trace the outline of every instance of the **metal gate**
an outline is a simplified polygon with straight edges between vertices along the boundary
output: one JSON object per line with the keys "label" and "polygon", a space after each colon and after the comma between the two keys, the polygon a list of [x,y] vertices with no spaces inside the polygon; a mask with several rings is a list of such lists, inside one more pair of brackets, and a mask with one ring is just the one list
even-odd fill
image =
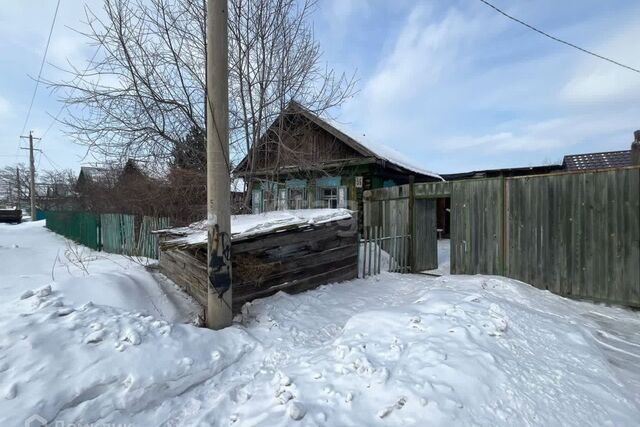
{"label": "metal gate", "polygon": [[401,234],[385,236],[383,227],[379,226],[366,226],[362,235],[359,239],[359,248],[358,277],[362,278],[379,274],[383,271],[406,273],[411,272],[410,252],[411,244],[411,236],[408,234]]}

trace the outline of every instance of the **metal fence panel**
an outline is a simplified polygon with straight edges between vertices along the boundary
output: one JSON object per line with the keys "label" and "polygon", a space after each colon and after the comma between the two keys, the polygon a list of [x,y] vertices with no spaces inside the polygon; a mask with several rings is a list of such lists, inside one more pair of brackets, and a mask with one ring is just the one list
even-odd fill
{"label": "metal fence panel", "polygon": [[50,211],[46,213],[46,225],[50,230],[67,238],[95,250],[100,250],[99,216],[90,213],[80,212],[54,212]]}

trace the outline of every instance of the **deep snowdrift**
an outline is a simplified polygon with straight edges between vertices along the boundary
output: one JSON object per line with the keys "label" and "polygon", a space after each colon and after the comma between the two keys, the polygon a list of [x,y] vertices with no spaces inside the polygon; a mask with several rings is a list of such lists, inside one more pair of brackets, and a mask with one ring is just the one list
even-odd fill
{"label": "deep snowdrift", "polygon": [[[69,303],[66,289],[45,286],[51,278],[42,277],[42,286],[16,292],[9,281],[20,283],[15,268],[0,269],[3,297],[0,301],[0,425],[21,425],[26,418],[37,413],[48,421],[60,420],[79,423],[130,423],[137,425],[304,426],[547,425],[635,425],[640,418],[638,377],[640,362],[640,317],[632,311],[567,300],[514,281],[492,277],[430,277],[392,274],[328,286],[291,297],[283,293],[246,305],[233,327],[217,332],[169,322],[128,309],[93,304]],[[17,262],[2,236],[6,229],[0,228],[3,262]],[[24,227],[25,236],[47,238],[46,230]]]}
{"label": "deep snowdrift", "polygon": [[64,292],[66,303],[80,305],[89,302],[130,310],[143,312],[159,319],[175,322],[192,322],[201,311],[198,305],[172,283],[157,277],[144,267],[151,260],[137,259],[94,251],[69,241],[44,228],[45,221],[14,225],[0,224],[0,299],[5,301],[18,297],[25,291],[52,284],[55,289]]}

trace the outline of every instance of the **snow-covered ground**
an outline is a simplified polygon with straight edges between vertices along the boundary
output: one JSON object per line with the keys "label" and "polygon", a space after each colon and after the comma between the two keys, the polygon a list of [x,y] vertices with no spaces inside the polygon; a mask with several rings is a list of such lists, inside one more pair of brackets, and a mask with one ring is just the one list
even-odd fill
{"label": "snow-covered ground", "polygon": [[[56,420],[86,424],[123,423],[132,425],[295,426],[555,425],[634,426],[640,417],[640,315],[628,310],[567,300],[512,280],[495,277],[441,277],[389,274],[326,286],[293,297],[283,293],[245,305],[234,326],[217,332],[174,322],[157,307],[159,290],[151,307],[134,288],[139,286],[151,295],[154,275],[123,257],[98,258],[88,263],[88,274],[74,265],[52,267],[56,254],[65,250],[65,241],[34,223],[0,228],[0,426],[22,425],[29,416],[37,414],[49,422]],[[107,292],[112,279],[119,297]]]}
{"label": "snow-covered ground", "polygon": [[44,229],[45,221],[23,223],[19,225],[0,224],[0,297],[4,303],[19,297],[26,291],[48,285],[63,293],[67,304],[80,305],[91,301],[121,309],[140,311],[162,320],[184,322],[193,321],[201,311],[195,303],[170,282],[157,277],[144,267],[150,260],[132,258],[93,251]]}
{"label": "snow-covered ground", "polygon": [[430,274],[441,275],[446,275],[450,274],[450,239],[439,239],[437,243],[438,269],[426,271]]}

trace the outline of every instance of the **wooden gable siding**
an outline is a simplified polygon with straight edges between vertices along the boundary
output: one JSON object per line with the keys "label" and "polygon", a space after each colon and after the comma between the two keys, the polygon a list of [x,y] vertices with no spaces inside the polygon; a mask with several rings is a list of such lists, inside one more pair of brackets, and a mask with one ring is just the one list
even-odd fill
{"label": "wooden gable siding", "polygon": [[267,138],[262,142],[257,150],[256,171],[274,171],[280,168],[293,167],[299,167],[303,169],[313,169],[325,163],[339,160],[362,158],[362,155],[317,125],[302,117],[296,117],[281,131],[272,130],[267,134]]}

